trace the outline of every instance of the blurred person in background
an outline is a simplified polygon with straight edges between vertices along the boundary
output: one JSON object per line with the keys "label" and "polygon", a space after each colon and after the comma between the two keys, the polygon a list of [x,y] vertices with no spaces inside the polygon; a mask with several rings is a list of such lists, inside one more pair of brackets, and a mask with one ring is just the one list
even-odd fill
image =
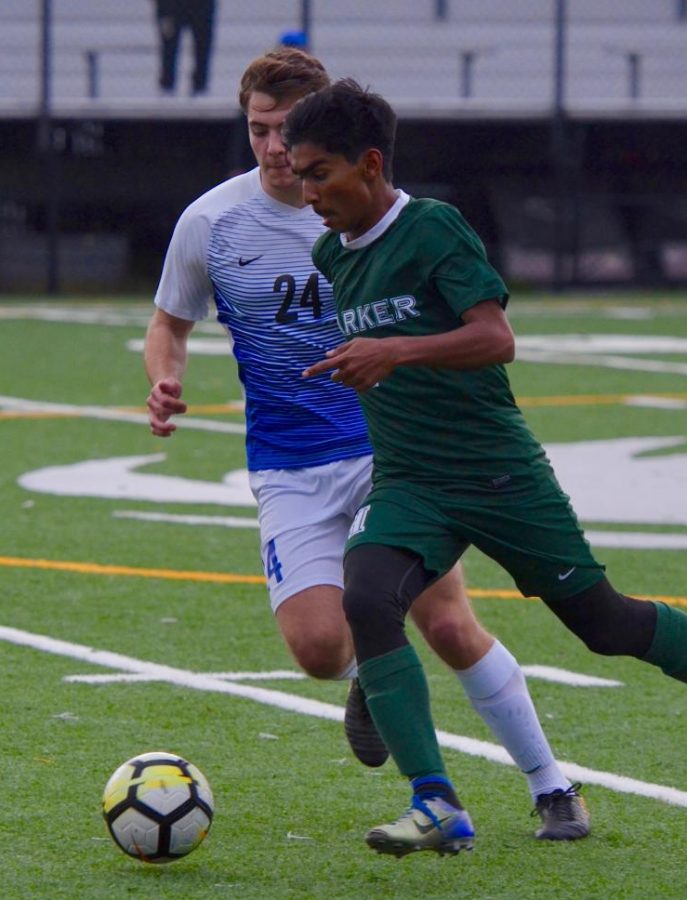
{"label": "blurred person in background", "polygon": [[155,12],[160,44],[160,65],[159,86],[164,93],[171,94],[175,91],[180,40],[184,30],[188,29],[192,35],[194,51],[194,66],[191,84],[191,95],[196,96],[206,93],[208,86],[209,67],[215,16],[215,0],[155,0]]}

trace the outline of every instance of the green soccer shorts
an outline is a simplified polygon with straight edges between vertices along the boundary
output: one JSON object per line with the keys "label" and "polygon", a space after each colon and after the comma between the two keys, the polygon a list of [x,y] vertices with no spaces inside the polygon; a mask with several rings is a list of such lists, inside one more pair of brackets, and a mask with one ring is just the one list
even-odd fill
{"label": "green soccer shorts", "polygon": [[512,577],[523,595],[544,597],[548,600],[566,599],[590,588],[603,577],[604,569],[594,558],[569,501],[552,473],[544,477],[540,474],[511,490],[462,494],[390,478],[380,478],[356,513],[346,545],[346,552],[362,544],[380,544],[405,548],[422,556],[426,570],[442,575],[448,571],[471,544],[501,565]]}

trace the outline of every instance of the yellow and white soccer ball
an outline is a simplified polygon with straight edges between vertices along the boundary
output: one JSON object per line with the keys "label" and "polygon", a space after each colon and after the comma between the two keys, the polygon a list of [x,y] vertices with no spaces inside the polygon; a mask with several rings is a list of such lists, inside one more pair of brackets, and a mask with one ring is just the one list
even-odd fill
{"label": "yellow and white soccer ball", "polygon": [[113,840],[128,855],[149,863],[167,863],[185,856],[197,847],[208,834],[214,811],[214,800],[208,781],[196,766],[177,755],[161,751],[141,754],[125,762],[112,774],[105,787],[102,800],[103,815]]}

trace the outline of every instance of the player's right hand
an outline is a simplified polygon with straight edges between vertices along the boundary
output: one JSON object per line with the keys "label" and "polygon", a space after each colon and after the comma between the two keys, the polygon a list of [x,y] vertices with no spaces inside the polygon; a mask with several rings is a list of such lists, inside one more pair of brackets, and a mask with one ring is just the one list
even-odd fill
{"label": "player's right hand", "polygon": [[181,400],[182,386],[176,378],[166,378],[159,381],[154,384],[147,399],[149,421],[152,433],[157,436],[168,437],[175,431],[177,426],[170,420],[172,416],[182,414],[187,411],[187,404]]}

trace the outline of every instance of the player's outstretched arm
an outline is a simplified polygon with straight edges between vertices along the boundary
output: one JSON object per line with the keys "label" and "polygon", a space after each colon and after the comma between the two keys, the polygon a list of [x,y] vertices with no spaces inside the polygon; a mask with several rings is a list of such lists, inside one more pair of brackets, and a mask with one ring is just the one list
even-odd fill
{"label": "player's outstretched arm", "polygon": [[398,365],[417,365],[464,370],[477,369],[490,365],[511,363],[515,356],[515,339],[510,325],[499,300],[489,299],[477,303],[462,314],[462,327],[444,333],[406,338],[404,342]]}
{"label": "player's outstretched arm", "polygon": [[330,371],[332,379],[361,392],[369,390],[386,377],[398,366],[429,366],[434,368],[475,369],[494,364],[511,362],[514,357],[514,338],[511,328],[498,300],[487,300],[477,304],[462,315],[464,326],[447,332],[429,335],[380,338],[356,338],[329,351],[324,359],[308,367],[303,373],[304,378]]}
{"label": "player's outstretched arm", "polygon": [[187,340],[194,323],[171,315],[160,309],[156,309],[147,331],[144,350],[144,361],[146,372],[152,388],[147,400],[150,426],[153,434],[163,437],[169,437],[177,427],[171,420],[172,416],[185,413],[187,408],[186,403],[181,400],[183,375],[185,370],[187,358]]}

